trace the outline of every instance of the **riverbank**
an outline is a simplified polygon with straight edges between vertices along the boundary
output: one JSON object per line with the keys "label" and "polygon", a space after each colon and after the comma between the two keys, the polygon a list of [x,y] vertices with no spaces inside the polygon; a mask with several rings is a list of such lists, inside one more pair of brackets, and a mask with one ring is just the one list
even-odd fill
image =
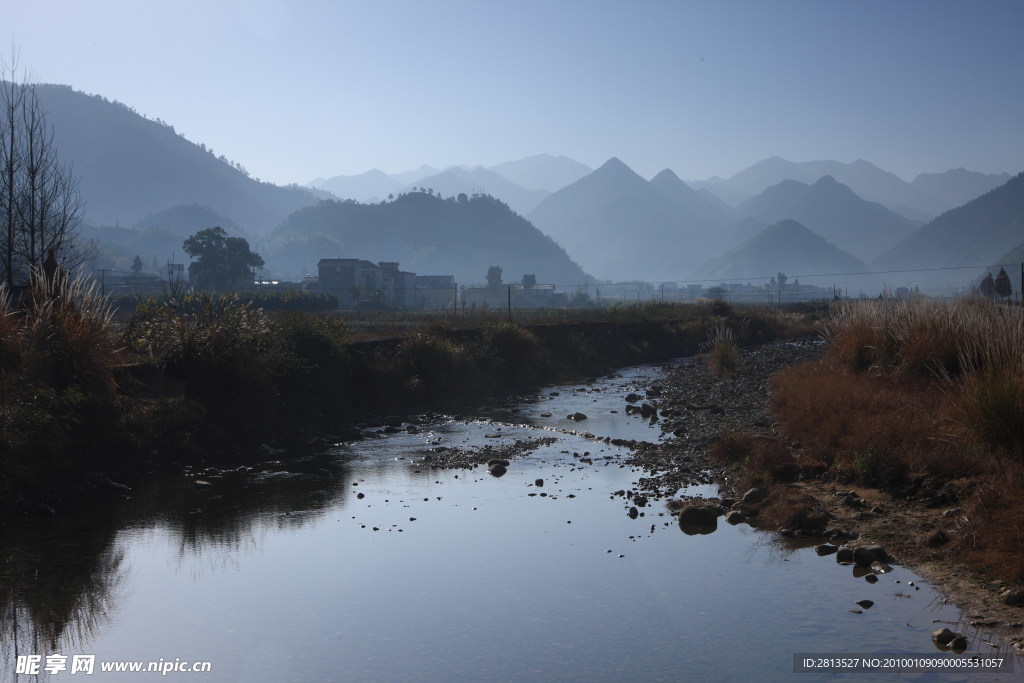
{"label": "riverbank", "polygon": [[195,297],[178,302],[144,302],[124,327],[112,327],[104,300],[87,291],[67,296],[59,305],[7,315],[3,332],[0,428],[0,498],[4,507],[51,514],[67,502],[86,494],[123,496],[134,478],[188,464],[240,464],[264,458],[280,445],[321,444],[329,434],[343,441],[360,437],[359,424],[382,424],[384,417],[474,404],[484,397],[520,392],[547,383],[595,375],[615,367],[692,354],[699,350],[713,328],[729,328],[746,344],[787,336],[809,329],[822,312],[812,307],[783,311],[758,307],[734,307],[714,300],[693,305],[659,304],[594,311],[589,321],[576,314],[568,323],[523,326],[507,321],[481,320],[478,328],[452,330],[441,316],[428,332],[409,337],[352,343],[341,318],[294,313],[272,314],[240,303],[232,297]]}
{"label": "riverbank", "polygon": [[[818,340],[766,344],[741,350],[735,376],[715,375],[707,363],[699,360],[678,364],[643,397],[659,414],[664,431],[676,437],[664,443],[641,445],[629,462],[649,472],[638,482],[637,495],[670,501],[673,509],[681,507],[677,492],[703,480],[702,471],[719,486],[723,497],[715,502],[740,510],[745,523],[788,536],[837,545],[880,544],[898,562],[927,578],[965,612],[972,627],[1002,630],[1008,642],[1024,644],[1024,607],[1007,603],[1008,591],[1019,586],[1012,571],[1007,574],[1004,563],[981,564],[976,557],[949,551],[951,538],[969,533],[1000,533],[972,524],[971,512],[978,503],[968,498],[973,490],[969,481],[944,479],[926,471],[905,471],[901,480],[887,479],[884,487],[866,485],[840,467],[823,462],[809,440],[828,432],[828,425],[787,422],[778,397],[793,388],[781,386],[794,373],[824,372],[829,347]],[[825,393],[806,395],[808,401],[834,405]],[[764,493],[743,499],[746,492],[756,487]]]}

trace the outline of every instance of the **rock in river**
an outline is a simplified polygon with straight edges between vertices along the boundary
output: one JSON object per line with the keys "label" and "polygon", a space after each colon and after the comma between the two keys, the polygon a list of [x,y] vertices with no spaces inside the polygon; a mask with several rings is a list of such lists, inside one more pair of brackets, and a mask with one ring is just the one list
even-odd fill
{"label": "rock in river", "polygon": [[569,420],[570,419],[576,421],[580,421],[588,419],[587,415],[580,412],[576,412],[567,416]]}
{"label": "rock in river", "polygon": [[874,562],[883,562],[891,559],[881,545],[864,545],[853,548],[853,560],[856,565],[863,567],[871,567]]}
{"label": "rock in river", "polygon": [[695,505],[687,505],[679,514],[679,526],[684,533],[690,535],[711,533],[717,529],[718,508],[714,507]]}

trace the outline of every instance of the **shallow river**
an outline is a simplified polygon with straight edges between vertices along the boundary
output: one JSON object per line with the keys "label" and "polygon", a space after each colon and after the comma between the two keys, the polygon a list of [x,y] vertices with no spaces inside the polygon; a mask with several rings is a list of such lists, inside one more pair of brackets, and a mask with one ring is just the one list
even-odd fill
{"label": "shallow river", "polygon": [[[624,396],[661,372],[644,366],[587,384],[550,387],[516,403],[484,406],[475,420],[439,418],[420,425],[421,433],[388,435],[315,454],[282,455],[247,472],[190,473],[139,484],[128,499],[86,513],[23,525],[2,544],[4,680],[37,680],[14,674],[18,655],[60,655],[68,668],[38,680],[400,681],[866,680],[872,673],[794,673],[794,653],[873,656],[898,653],[944,657],[931,643],[930,633],[944,625],[970,635],[970,654],[1008,657],[923,581],[899,566],[872,584],[810,548],[787,545],[778,536],[722,523],[712,535],[685,536],[659,501],[631,520],[626,500],[611,493],[631,486],[641,474],[621,464],[627,451],[565,431],[582,428],[600,437],[658,440],[659,429],[624,413]],[[422,460],[435,446],[480,447],[540,436],[559,439],[512,461],[504,477],[490,477],[485,469],[432,470]],[[103,673],[101,662],[210,663],[210,673]],[[902,674],[908,680],[1019,680],[1021,674],[945,673]],[[95,655],[93,675],[71,672],[73,654]],[[579,410],[590,417],[579,425],[564,417]],[[702,486],[688,492],[712,497],[717,491]],[[196,477],[211,481],[211,489],[193,488]],[[875,604],[855,614],[866,598]],[[573,455],[589,453],[590,465]]]}

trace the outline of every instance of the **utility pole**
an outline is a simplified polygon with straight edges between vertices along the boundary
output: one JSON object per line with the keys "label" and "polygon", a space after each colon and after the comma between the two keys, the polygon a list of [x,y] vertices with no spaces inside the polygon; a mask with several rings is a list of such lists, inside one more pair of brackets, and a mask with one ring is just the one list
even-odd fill
{"label": "utility pole", "polygon": [[509,322],[512,322],[511,294],[511,284],[509,284],[507,289],[508,295],[508,316]]}
{"label": "utility pole", "polygon": [[107,269],[101,268],[101,296],[105,296],[105,273]]}

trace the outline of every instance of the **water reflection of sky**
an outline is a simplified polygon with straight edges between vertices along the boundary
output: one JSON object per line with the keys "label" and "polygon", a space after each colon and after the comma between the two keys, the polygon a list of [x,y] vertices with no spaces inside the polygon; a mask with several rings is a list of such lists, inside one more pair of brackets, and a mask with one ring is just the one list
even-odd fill
{"label": "water reflection of sky", "polygon": [[[958,621],[958,611],[934,601],[935,594],[901,567],[872,586],[829,558],[779,545],[774,536],[723,524],[710,536],[685,536],[659,503],[634,520],[613,491],[629,488],[641,473],[620,466],[623,450],[591,439],[559,434],[560,440],[513,461],[506,476],[494,479],[484,469],[435,471],[416,463],[435,441],[463,447],[538,436],[522,425],[552,402],[540,400],[512,413],[495,410],[502,423],[446,419],[417,435],[402,434],[358,443],[321,457],[282,465],[297,476],[286,478],[232,472],[215,478],[214,496],[188,488],[189,479],[177,478],[136,495],[147,515],[126,522],[111,547],[124,557],[114,571],[121,587],[98,628],[83,642],[69,643],[63,653],[95,653],[101,659],[213,661],[211,680],[267,681],[288,680],[737,680],[831,680],[837,677],[791,674],[793,652],[934,652],[929,639],[935,620]],[[552,411],[615,415],[631,431],[640,419],[613,413],[635,379],[614,378]],[[589,450],[595,464],[581,466],[571,453]],[[876,603],[861,614],[850,613],[863,598]],[[597,430],[589,419],[585,428],[602,436],[636,438]],[[972,647],[987,654],[990,648],[974,637]],[[957,680],[948,674],[915,680]],[[486,439],[500,425],[502,438]]]}

